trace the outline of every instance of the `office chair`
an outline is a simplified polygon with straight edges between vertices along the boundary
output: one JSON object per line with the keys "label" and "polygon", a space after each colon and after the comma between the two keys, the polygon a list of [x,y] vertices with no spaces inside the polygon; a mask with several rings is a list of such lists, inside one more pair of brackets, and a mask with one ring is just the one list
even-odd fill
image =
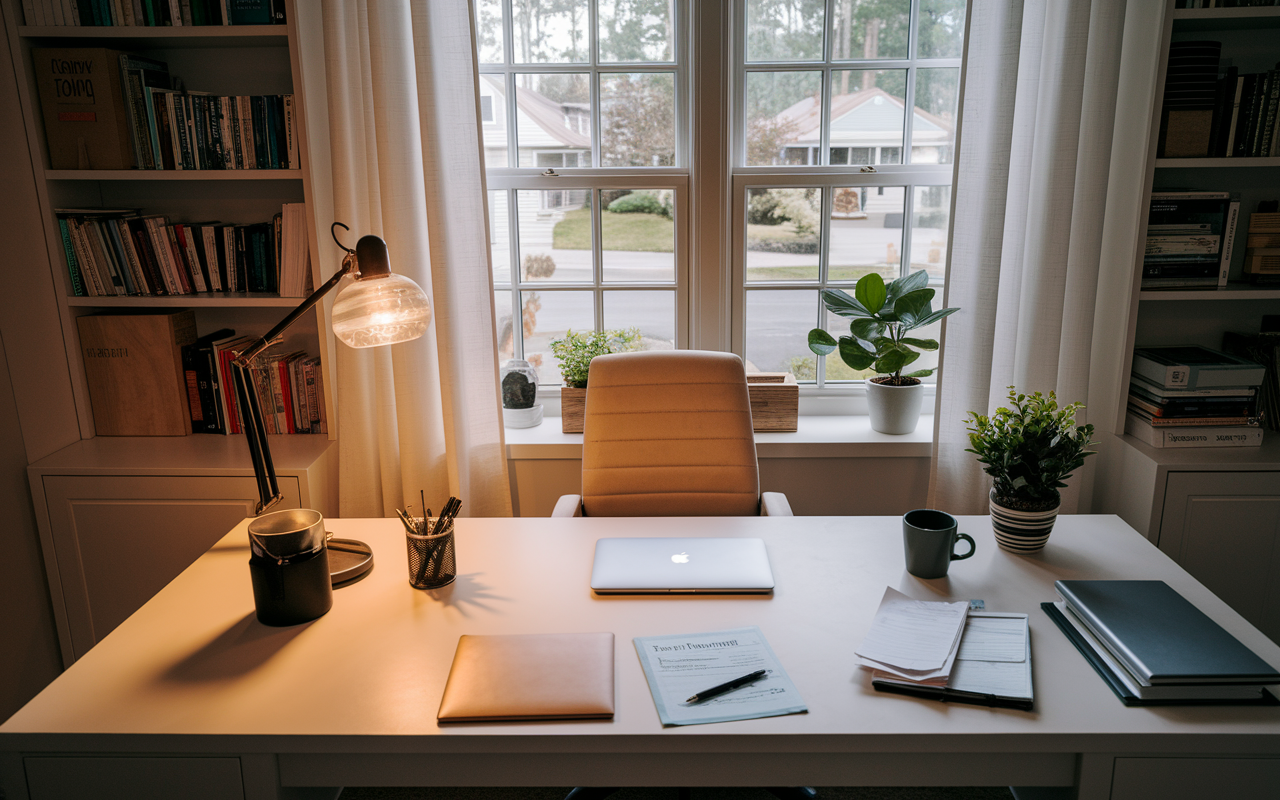
{"label": "office chair", "polygon": [[[759,491],[759,477],[746,379],[742,361],[734,354],[707,351],[654,351],[600,356],[592,360],[586,401],[581,495],[562,495],[551,516],[793,516],[785,494]],[[577,787],[568,794],[565,800],[600,800],[615,792],[617,788]],[[767,789],[782,800],[811,800],[817,794],[808,787],[782,787]],[[681,787],[678,797],[688,800],[691,790]]]}
{"label": "office chair", "polygon": [[785,494],[759,491],[759,476],[745,373],[741,360],[735,354],[707,351],[653,351],[599,356],[591,361],[585,415],[581,495],[562,495],[551,516],[793,516]]}

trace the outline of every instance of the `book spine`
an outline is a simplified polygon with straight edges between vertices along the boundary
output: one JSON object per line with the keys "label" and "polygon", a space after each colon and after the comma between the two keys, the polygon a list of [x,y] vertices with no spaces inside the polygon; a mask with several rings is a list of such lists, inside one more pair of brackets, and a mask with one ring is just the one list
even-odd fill
{"label": "book spine", "polygon": [[232,132],[232,119],[230,97],[218,97],[219,110],[220,142],[222,149],[222,169],[237,169],[235,150]]}
{"label": "book spine", "polygon": [[186,264],[191,275],[193,287],[196,292],[204,293],[210,291],[203,275],[198,254],[196,250],[196,245],[190,227],[182,224],[177,224],[172,227],[182,249]]}
{"label": "book spine", "polygon": [[318,432],[319,408],[317,397],[315,376],[316,372],[316,365],[313,359],[307,359],[303,365],[303,372],[309,420],[309,432]]}
{"label": "book spine", "polygon": [[277,375],[275,383],[279,388],[283,422],[284,422],[283,430],[289,434],[297,434],[297,428],[293,411],[293,398],[289,367],[287,358],[280,358],[275,363]]}
{"label": "book spine", "polygon": [[181,357],[188,412],[193,432],[204,432],[205,420],[203,407],[200,396],[198,375],[196,369],[196,347],[193,343],[181,347]]}
{"label": "book spine", "polygon": [[110,248],[105,239],[100,225],[97,220],[87,220],[86,224],[91,234],[89,241],[97,261],[105,267],[106,271],[103,275],[108,294],[123,295],[127,293],[122,279]]}
{"label": "book spine", "polygon": [[206,100],[209,146],[211,157],[211,169],[226,169],[224,155],[225,151],[222,136],[222,106],[219,97],[208,97]]}
{"label": "book spine", "polygon": [[289,169],[299,169],[300,165],[295,128],[295,118],[294,95],[288,94],[283,96],[284,120],[284,130],[286,141],[286,147]]}
{"label": "book spine", "polygon": [[193,162],[197,169],[206,170],[210,168],[207,147],[207,140],[205,134],[205,121],[203,103],[203,98],[197,95],[186,96],[185,101],[189,110],[188,119],[189,138],[192,144]]}
{"label": "book spine", "polygon": [[237,434],[243,431],[238,400],[232,375],[231,362],[236,356],[236,351],[227,348],[219,353],[222,394],[224,402],[227,407],[227,426],[229,434]]}
{"label": "book spine", "polygon": [[60,233],[66,259],[73,296],[80,297],[87,295],[79,270],[66,219],[59,217],[58,222]]}
{"label": "book spine", "polygon": [[208,393],[214,418],[212,429],[207,432],[226,435],[230,432],[227,427],[220,373],[217,364],[214,347],[210,344],[201,349],[199,356],[202,372],[208,375],[209,386]]}
{"label": "book spine", "polygon": [[204,260],[207,270],[211,291],[220,292],[225,290],[221,277],[221,270],[219,265],[217,243],[217,229],[213,226],[205,226],[202,230],[202,244]]}
{"label": "book spine", "polygon": [[1223,232],[1223,239],[1222,252],[1219,266],[1218,287],[1227,287],[1233,253],[1233,249],[1240,211],[1240,203],[1237,201],[1230,204]]}
{"label": "book spine", "polygon": [[235,259],[236,281],[240,291],[245,292],[251,291],[247,278],[249,253],[247,240],[248,234],[246,226],[235,226]]}
{"label": "book spine", "polygon": [[1272,151],[1273,142],[1275,138],[1275,129],[1278,106],[1280,106],[1280,73],[1273,69],[1269,74],[1269,92],[1266,101],[1266,111],[1262,127],[1261,139],[1258,156],[1269,156]]}
{"label": "book spine", "polygon": [[166,225],[164,230],[170,249],[171,257],[182,294],[193,294],[194,284],[189,266],[186,262],[184,250],[178,240],[174,225]]}
{"label": "book spine", "polygon": [[126,110],[135,157],[135,162],[139,168],[147,168],[142,146],[143,141],[142,126],[139,117],[140,108],[139,97],[142,87],[140,74],[134,71],[129,70],[129,55],[121,54],[119,58]]}
{"label": "book spine", "polygon": [[82,220],[72,218],[68,220],[74,244],[77,248],[80,263],[84,274],[88,279],[89,295],[94,296],[106,296],[108,293],[102,280],[98,265],[94,262],[94,258]]}
{"label": "book spine", "polygon": [[313,361],[318,413],[318,425],[313,427],[313,432],[328,434],[327,415],[327,407],[325,399],[323,372],[320,358],[316,357]]}
{"label": "book spine", "polygon": [[180,100],[174,92],[167,92],[164,97],[165,105],[166,128],[170,136],[170,141],[173,157],[173,168],[179,170],[187,170],[181,139],[183,129],[177,110],[181,105]]}
{"label": "book spine", "polygon": [[108,224],[111,228],[113,237],[123,256],[123,260],[126,268],[126,273],[133,285],[133,294],[144,295],[150,294],[128,227],[126,220],[122,218],[109,220]]}
{"label": "book spine", "polygon": [[242,291],[238,278],[236,265],[237,253],[237,238],[235,226],[226,226],[222,232],[223,236],[224,256],[223,262],[226,266],[227,290],[233,292]]}
{"label": "book spine", "polygon": [[147,228],[145,220],[130,220],[129,227],[137,253],[141,262],[148,287],[151,294],[161,296],[168,295],[168,290],[163,279],[161,267],[157,261]]}
{"label": "book spine", "polygon": [[1243,85],[1243,76],[1236,75],[1234,81],[1234,87],[1229,117],[1227,122],[1225,143],[1219,154],[1223,157],[1231,157],[1234,153],[1234,148],[1239,118]]}
{"label": "book spine", "polygon": [[166,233],[163,218],[154,217],[145,219],[146,227],[151,246],[151,252],[153,253],[164,284],[166,293],[170,295],[182,294],[178,284]]}
{"label": "book spine", "polygon": [[262,96],[250,96],[250,112],[252,123],[252,138],[255,157],[255,166],[259,169],[270,168],[265,131],[265,109]]}

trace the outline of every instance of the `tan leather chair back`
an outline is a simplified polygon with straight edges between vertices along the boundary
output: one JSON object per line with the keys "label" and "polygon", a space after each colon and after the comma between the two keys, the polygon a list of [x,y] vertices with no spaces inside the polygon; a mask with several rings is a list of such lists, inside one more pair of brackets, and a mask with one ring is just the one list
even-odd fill
{"label": "tan leather chair back", "polygon": [[582,509],[587,516],[745,516],[759,513],[759,479],[747,386],[742,362],[735,354],[704,351],[656,351],[599,356],[591,362],[586,400],[582,482]]}

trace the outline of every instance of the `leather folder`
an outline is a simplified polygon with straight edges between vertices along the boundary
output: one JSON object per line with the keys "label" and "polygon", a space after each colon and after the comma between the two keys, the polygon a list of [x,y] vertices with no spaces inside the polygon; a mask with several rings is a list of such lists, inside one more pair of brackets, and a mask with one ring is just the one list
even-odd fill
{"label": "leather folder", "polygon": [[569,634],[461,635],[436,719],[442,722],[566,719],[608,719],[614,716],[614,635],[610,633],[575,633]]}

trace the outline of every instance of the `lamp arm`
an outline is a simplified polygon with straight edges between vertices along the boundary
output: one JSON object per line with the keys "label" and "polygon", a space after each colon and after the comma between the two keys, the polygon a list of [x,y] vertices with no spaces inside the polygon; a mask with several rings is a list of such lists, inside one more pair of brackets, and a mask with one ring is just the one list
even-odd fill
{"label": "lamp arm", "polygon": [[357,260],[354,253],[349,253],[344,259],[341,268],[317,290],[305,299],[270,331],[239,354],[232,362],[232,376],[247,443],[249,447],[260,498],[254,514],[258,516],[281,500],[282,496],[279,492],[277,478],[268,443],[265,424],[258,394],[252,383],[249,366],[264,351],[269,348],[276,339],[305,313],[311,309],[347,275],[357,272]]}

